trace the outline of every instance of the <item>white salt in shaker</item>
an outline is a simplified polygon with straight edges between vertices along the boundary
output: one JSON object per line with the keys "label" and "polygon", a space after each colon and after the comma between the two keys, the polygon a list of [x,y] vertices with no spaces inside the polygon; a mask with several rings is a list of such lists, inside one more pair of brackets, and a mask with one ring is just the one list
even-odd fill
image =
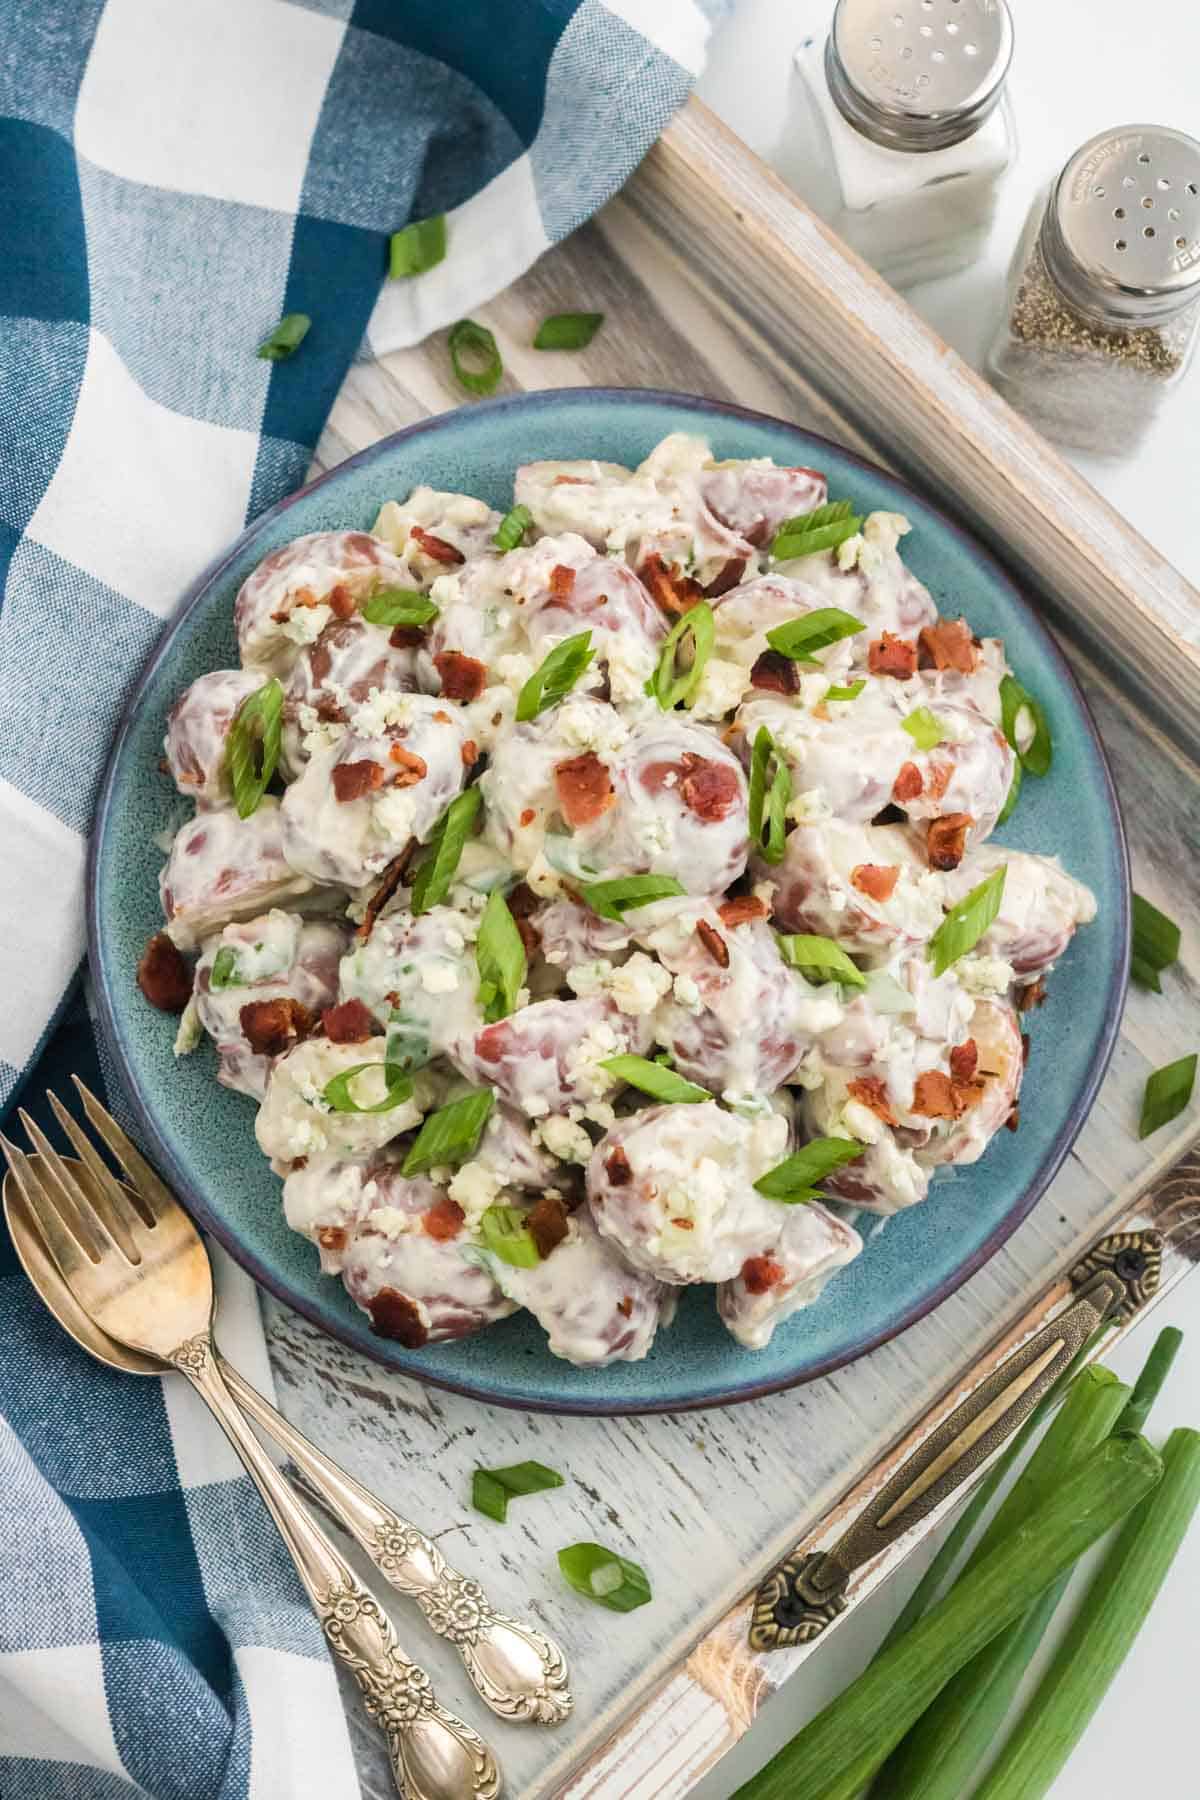
{"label": "white salt in shaker", "polygon": [[1181,380],[1200,329],[1200,143],[1180,131],[1136,124],[1108,131],[1087,142],[1034,204],[1010,270],[1004,318],[987,357],[987,375],[1000,392],[1046,434],[1065,445],[1115,457],[1135,447],[1161,403]]}
{"label": "white salt in shaker", "polygon": [[795,54],[790,120],[777,156],[782,174],[849,244],[898,287],[964,268],[979,255],[992,224],[1000,181],[1016,159],[1016,138],[1005,82],[1014,43],[1007,0],[838,0],[828,37],[804,40]]}

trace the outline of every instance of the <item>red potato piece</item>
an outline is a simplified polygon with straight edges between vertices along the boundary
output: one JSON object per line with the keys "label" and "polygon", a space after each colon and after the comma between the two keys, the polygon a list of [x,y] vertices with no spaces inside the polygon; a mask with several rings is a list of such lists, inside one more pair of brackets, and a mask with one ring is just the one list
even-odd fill
{"label": "red potato piece", "polygon": [[285,692],[282,752],[285,771],[294,777],[308,760],[306,724],[330,725],[345,724],[352,708],[366,701],[373,689],[382,693],[409,691],[416,689],[416,659],[412,648],[394,646],[390,632],[358,616],[345,620],[333,619],[314,642],[299,654]]}
{"label": "red potato piece", "polygon": [[233,797],[226,764],[227,738],[241,704],[263,685],[263,673],[252,670],[217,670],[198,678],[183,693],[169,711],[163,748],[170,773],[179,791],[194,799],[199,807],[230,805]]}
{"label": "red potato piece", "polygon": [[356,942],[341,964],[341,1000],[360,1004],[375,1019],[392,1021],[399,1029],[406,1066],[420,1067],[464,1041],[470,1042],[484,1022],[477,998],[478,978],[472,954],[476,923],[448,906],[438,906],[417,917],[399,905],[379,918],[368,938]]}
{"label": "red potato piece", "polygon": [[586,1208],[571,1215],[562,1240],[534,1269],[516,1269],[493,1260],[493,1273],[508,1297],[532,1313],[548,1334],[551,1353],[578,1366],[599,1367],[618,1361],[639,1361],[647,1354],[670,1303],[670,1291],[654,1279],[630,1267],[610,1242],[599,1234]]}
{"label": "red potato piece", "polygon": [[229,922],[256,915],[273,906],[281,906],[313,892],[314,881],[291,866],[285,857],[280,804],[272,796],[265,796],[254,813],[243,821],[233,809],[205,811],[179,829],[160,877],[160,894],[169,937],[182,948],[190,949]]}
{"label": "red potato piece", "polygon": [[700,475],[700,492],[715,518],[758,548],[767,545],[787,520],[810,512],[824,504],[828,494],[825,476],[809,468],[764,466],[751,462],[733,462],[715,466]]}
{"label": "red potato piece", "polygon": [[746,1260],[736,1278],[718,1286],[717,1305],[722,1322],[739,1343],[749,1350],[765,1349],[777,1327],[787,1318],[816,1299],[831,1277],[860,1253],[863,1243],[856,1232],[818,1203],[793,1206],[777,1206],[778,1220],[762,1251]]}
{"label": "red potato piece", "polygon": [[346,1251],[342,1276],[347,1293],[371,1320],[372,1330],[415,1351],[430,1343],[457,1340],[511,1315],[517,1308],[501,1292],[490,1273],[468,1257],[460,1239],[439,1240],[423,1232],[406,1232],[395,1239],[372,1233],[370,1213]]}
{"label": "red potato piece", "polygon": [[1090,891],[1062,869],[1056,858],[1040,856],[999,846],[985,845],[971,851],[961,865],[946,877],[947,905],[956,904],[1002,865],[1007,869],[999,913],[975,949],[975,953],[999,957],[1009,962],[1017,976],[1028,980],[1048,969],[1063,956],[1078,926],[1095,918],[1096,902]]}
{"label": "red potato piece", "polygon": [[[347,927],[340,922],[303,918],[297,914],[276,910],[250,920],[230,925],[206,943],[196,970],[195,1000],[201,1025],[212,1039],[218,1054],[218,1081],[232,1089],[262,1100],[273,1059],[316,1028],[322,1011],[337,999],[338,962],[350,939]],[[212,967],[223,949],[233,952],[235,984],[215,989],[211,986]],[[279,1009],[251,1015],[249,1031],[242,1015],[252,1005]],[[245,981],[247,970],[256,977]]]}
{"label": "red potato piece", "polygon": [[787,574],[808,584],[818,595],[813,605],[833,605],[863,620],[865,628],[855,641],[855,655],[865,661],[869,644],[886,633],[905,639],[915,639],[922,628],[936,622],[936,607],[926,587],[904,566],[897,545],[908,523],[889,513],[868,514],[863,525],[864,552],[852,567],[843,567],[844,552],[821,552],[783,565]]}
{"label": "red potato piece", "polygon": [[651,1042],[648,1020],[623,1014],[607,1000],[597,996],[582,999],[551,999],[535,1002],[508,1018],[484,1027],[469,1044],[454,1047],[450,1053],[462,1073],[475,1082],[492,1086],[504,1101],[533,1119],[600,1099],[617,1091],[617,1080],[597,1066],[602,1059],[626,1052],[645,1054]]}
{"label": "red potato piece", "polygon": [[356,606],[378,587],[409,587],[408,568],[381,542],[365,532],[330,532],[305,535],[271,553],[245,581],[235,601],[234,618],[243,665],[286,676],[305,645],[313,642],[336,613],[332,599],[335,589],[352,597]]}
{"label": "red potato piece", "polygon": [[[941,892],[905,828],[898,826],[862,826],[829,819],[820,825],[799,825],[788,837],[784,859],[778,866],[755,864],[755,872],[777,883],[772,913],[777,926],[785,931],[831,936],[852,954],[912,947],[925,943],[943,920]],[[886,870],[885,878],[868,872]]]}
{"label": "red potato piece", "polygon": [[[927,1144],[916,1149],[916,1158],[925,1168],[973,1163],[978,1160],[996,1132],[1004,1125],[1018,1098],[1024,1067],[1023,1047],[1016,1011],[1006,1001],[982,1000],[977,1003],[971,1018],[971,1036],[977,1047],[976,1074],[967,1081],[956,1081],[951,1075],[942,1078],[950,1093],[950,1115],[939,1117]],[[914,1096],[914,1110],[921,1098],[929,1102],[934,1096],[927,1094]]]}
{"label": "red potato piece", "polygon": [[895,783],[906,765],[923,763],[902,723],[910,707],[892,683],[871,682],[853,702],[806,708],[786,698],[755,692],[743,702],[737,714],[743,763],[749,766],[760,729],[765,726],[791,773],[793,794],[812,794],[839,819],[868,823],[892,801]]}

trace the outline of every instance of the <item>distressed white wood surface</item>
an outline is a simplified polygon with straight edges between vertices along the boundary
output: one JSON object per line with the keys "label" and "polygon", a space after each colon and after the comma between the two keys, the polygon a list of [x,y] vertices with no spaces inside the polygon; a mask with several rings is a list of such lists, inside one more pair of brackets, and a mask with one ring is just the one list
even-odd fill
{"label": "distressed white wood surface", "polygon": [[[1168,1000],[1132,993],[1112,1069],[1092,1117],[1052,1190],[1002,1253],[932,1316],[855,1366],[792,1393],[726,1411],[631,1420],[580,1420],[516,1414],[426,1389],[329,1340],[283,1307],[267,1303],[268,1336],[281,1402],[288,1414],[388,1501],[440,1537],[451,1561],[482,1578],[500,1605],[537,1616],[566,1647],[576,1676],[577,1712],[558,1732],[502,1726],[475,1699],[451,1657],[398,1604],[391,1606],[408,1649],[429,1668],[441,1693],[496,1744],[512,1795],[524,1800],[635,1800],[680,1795],[750,1722],[766,1678],[778,1682],[788,1665],[780,1658],[767,1677],[742,1654],[736,1627],[719,1627],[762,1573],[822,1517],[1045,1290],[1049,1281],[1187,1147],[1187,1120],[1140,1147],[1131,1130],[1147,1070],[1193,1047],[1198,966],[1173,977]],[[802,366],[778,320],[789,299],[783,287],[736,311],[698,288],[667,242],[664,209],[674,149],[655,152],[627,194],[478,316],[495,330],[506,355],[505,389],[588,383],[669,387],[733,400],[787,417],[888,461],[884,417],[859,430],[823,396],[820,378],[839,384],[807,345]],[[1198,772],[1142,723],[1098,674],[1080,668],[1112,756],[1132,831],[1137,886],[1180,918],[1188,945],[1200,945],[1200,904],[1193,875],[1200,834]],[[351,371],[317,455],[321,467],[425,415],[460,403],[441,340]],[[588,1607],[560,1583],[553,1550],[577,1538],[598,1538],[637,1557],[653,1575],[655,1603],[627,1617]],[[471,1468],[534,1456],[569,1473],[564,1491],[517,1507],[503,1528],[469,1510]],[[524,348],[545,313],[582,307],[606,311],[608,326],[580,356],[542,356]],[[383,1800],[392,1790],[376,1735],[347,1696],[366,1800]],[[1181,609],[1189,591],[1122,527],[1123,556],[1144,574],[1143,596],[1165,593]],[[1036,445],[1019,436],[1030,482],[1037,480]],[[667,1683],[665,1690],[622,1736],[622,1722]],[[672,228],[684,229],[682,200]]]}

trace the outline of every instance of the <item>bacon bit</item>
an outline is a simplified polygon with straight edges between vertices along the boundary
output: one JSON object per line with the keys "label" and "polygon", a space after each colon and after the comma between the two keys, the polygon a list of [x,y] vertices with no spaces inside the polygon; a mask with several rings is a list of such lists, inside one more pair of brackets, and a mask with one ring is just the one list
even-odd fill
{"label": "bacon bit", "polygon": [[1005,1123],[1006,1127],[1009,1131],[1014,1132],[1019,1128],[1020,1112],[1019,1105],[1014,1103],[1006,1119]]}
{"label": "bacon bit", "polygon": [[716,822],[726,819],[739,797],[739,783],[735,770],[728,765],[698,756],[693,752],[685,752],[680,762],[683,776],[679,791],[685,806],[704,822]]}
{"label": "bacon bit", "polygon": [[537,817],[535,808],[524,808],[519,817],[519,823],[522,828],[528,827]]}
{"label": "bacon bit", "polygon": [[787,696],[793,695],[799,691],[800,675],[798,664],[793,660],[772,649],[768,649],[757,658],[751,669],[750,685],[761,691],[775,692]]}
{"label": "bacon bit", "polygon": [[292,604],[307,609],[315,608],[320,603],[316,595],[311,588],[305,587],[296,591]]}
{"label": "bacon bit", "polygon": [[607,1155],[604,1165],[609,1182],[614,1186],[626,1186],[633,1180],[633,1171],[625,1150],[617,1145]]}
{"label": "bacon bit", "polygon": [[767,1254],[747,1258],[741,1268],[740,1275],[748,1294],[762,1295],[781,1283],[785,1277],[785,1268]]}
{"label": "bacon bit", "polygon": [[322,722],[329,723],[347,723],[348,713],[331,696],[321,695],[317,701],[316,710],[318,719]]}
{"label": "bacon bit", "polygon": [[753,895],[741,895],[723,901],[717,908],[720,918],[728,928],[733,929],[742,924],[768,915],[768,909],[764,901]]}
{"label": "bacon bit", "polygon": [[828,707],[823,699],[815,704],[811,709],[811,715],[821,721],[829,721],[831,717]]}
{"label": "bacon bit", "polygon": [[728,968],[730,961],[730,954],[728,946],[720,934],[708,921],[701,919],[696,924],[696,933],[713,961],[723,969]]}
{"label": "bacon bit", "polygon": [[465,1219],[465,1214],[461,1206],[448,1196],[444,1196],[423,1214],[422,1227],[426,1235],[440,1242],[448,1241],[458,1236]]}
{"label": "bacon bit", "polygon": [[322,1025],[326,1036],[332,1043],[351,1044],[364,1042],[378,1033],[377,1022],[362,1000],[354,998],[324,1010],[322,1014]]}
{"label": "bacon bit", "polygon": [[674,573],[657,553],[651,553],[636,572],[662,610],[671,615],[681,615],[703,598],[703,592],[698,583],[690,578]]}
{"label": "bacon bit", "polygon": [[305,1155],[292,1160],[290,1167],[292,1171],[297,1171],[306,1168],[308,1164],[308,1159]]}
{"label": "bacon bit", "polygon": [[568,1232],[568,1216],[566,1206],[560,1197],[547,1194],[540,1197],[527,1216],[526,1223],[541,1259],[545,1260],[566,1237]]}
{"label": "bacon bit", "polygon": [[908,761],[903,764],[895,779],[892,791],[893,799],[901,804],[916,798],[922,793],[924,784],[921,772],[915,763]]}
{"label": "bacon bit", "polygon": [[466,702],[474,701],[481,695],[486,685],[487,669],[483,662],[456,651],[445,651],[435,655],[433,661],[442,682],[442,694],[449,699]]}
{"label": "bacon bit", "polygon": [[985,1084],[984,1079],[978,1078],[967,1081],[954,1080],[952,1084],[956,1114],[959,1115],[980,1103],[983,1097]]}
{"label": "bacon bit", "polygon": [[392,786],[399,788],[405,788],[415,785],[425,777],[428,771],[426,763],[423,758],[398,743],[393,743],[389,749],[389,759],[398,765],[398,773],[392,777]]}
{"label": "bacon bit", "polygon": [[488,1026],[478,1033],[475,1040],[475,1054],[480,1060],[490,1063],[498,1063],[502,1061],[506,1052],[506,1046],[513,1042],[513,1034],[509,1022],[505,1020]]}
{"label": "bacon bit", "polygon": [[922,627],[918,637],[920,667],[971,673],[979,663],[979,651],[966,620],[962,618],[952,620],[939,618],[934,625]]}
{"label": "bacon bit", "polygon": [[914,1088],[912,1111],[923,1116],[937,1118],[956,1118],[958,1110],[955,1104],[953,1083],[948,1075],[939,1071],[929,1071],[918,1076]]}
{"label": "bacon bit", "polygon": [[871,820],[871,825],[877,826],[907,822],[907,814],[900,808],[889,801]]}
{"label": "bacon bit", "polygon": [[900,871],[899,866],[862,864],[851,870],[850,881],[854,888],[878,902],[886,902],[891,896],[899,879]]}
{"label": "bacon bit", "polygon": [[1039,1007],[1044,1003],[1046,996],[1046,985],[1043,977],[1039,976],[1037,980],[1022,987],[1016,996],[1015,1003],[1017,1010],[1022,1013]]}
{"label": "bacon bit", "polygon": [[689,1231],[694,1230],[694,1221],[681,1217],[674,1217],[669,1221],[678,1228]]}
{"label": "bacon bit", "polygon": [[362,922],[357,928],[356,937],[362,940],[367,939],[378,917],[404,880],[409,865],[417,849],[416,838],[386,866],[378,886],[367,903]]}
{"label": "bacon bit", "polygon": [[463,765],[468,768],[472,767],[478,759],[479,751],[477,743],[472,739],[466,739],[463,744],[460,753]]}
{"label": "bacon bit", "polygon": [[354,616],[357,609],[354,597],[349,588],[342,584],[336,584],[327,597],[327,602],[336,618],[346,620]]}
{"label": "bacon bit", "polygon": [[881,1077],[868,1075],[857,1078],[849,1083],[847,1089],[848,1095],[864,1106],[890,1127],[896,1127],[898,1121],[892,1108],[885,1083]]}
{"label": "bacon bit", "polygon": [[373,1332],[377,1335],[400,1342],[403,1347],[414,1350],[423,1347],[428,1340],[428,1334],[417,1307],[412,1299],[391,1288],[384,1287],[367,1302]]}
{"label": "bacon bit", "polygon": [[928,793],[933,800],[943,799],[954,771],[954,765],[949,759],[940,758],[930,764],[928,771]]}
{"label": "bacon bit", "polygon": [[624,1317],[628,1319],[632,1315],[633,1307],[633,1300],[631,1296],[625,1295],[617,1304],[616,1310]]}
{"label": "bacon bit", "polygon": [[315,1020],[310,1010],[289,995],[277,999],[249,1002],[240,1009],[239,1022],[242,1031],[253,1053],[272,1057],[283,1054],[314,1028]]}
{"label": "bacon bit", "polygon": [[1021,1046],[1022,1062],[1024,1066],[1028,1063],[1032,1045],[1031,1035],[1022,1032],[1021,1037]]}
{"label": "bacon bit", "polygon": [[615,804],[615,792],[609,770],[595,751],[588,751],[555,765],[554,776],[559,805],[565,820],[573,829],[594,822]]}
{"label": "bacon bit", "polygon": [[567,599],[573,590],[576,579],[576,570],[566,565],[558,564],[551,569],[549,577],[549,590],[552,597],[561,600]]}
{"label": "bacon bit", "polygon": [[[335,1253],[343,1251],[346,1247],[348,1242],[348,1234],[344,1228],[332,1226],[319,1227],[316,1234],[319,1246],[323,1249]],[[292,1163],[293,1170],[298,1165]]]}
{"label": "bacon bit", "polygon": [[941,871],[949,871],[958,867],[965,852],[967,835],[974,822],[972,816],[966,813],[959,812],[947,814],[930,822],[927,828],[926,843],[930,868]]}
{"label": "bacon bit", "polygon": [[150,939],[138,965],[136,976],[138,985],[146,999],[155,1007],[165,1012],[177,1014],[184,1010],[192,993],[192,973],[179,949],[165,932],[158,932]]}
{"label": "bacon bit", "polygon": [[917,666],[917,649],[915,645],[885,630],[881,637],[871,642],[868,651],[868,671],[874,675],[888,675],[902,680],[911,678],[915,674]]}
{"label": "bacon bit", "polygon": [[507,903],[521,938],[528,957],[532,957],[540,945],[541,934],[532,916],[540,906],[539,898],[525,882],[519,882],[507,896]]}
{"label": "bacon bit", "polygon": [[427,557],[442,564],[452,565],[464,563],[465,557],[463,553],[445,540],[415,525],[411,530],[410,535]]}
{"label": "bacon bit", "polygon": [[747,560],[745,556],[728,558],[712,581],[700,589],[704,597],[711,599],[723,596],[739,583],[746,568]]}
{"label": "bacon bit", "polygon": [[351,802],[383,786],[385,775],[384,766],[373,760],[367,759],[337,765],[333,768],[331,778],[336,798],[341,803]]}
{"label": "bacon bit", "polygon": [[975,1076],[978,1063],[978,1048],[975,1038],[970,1038],[950,1050],[949,1060],[951,1076],[955,1081],[968,1082]]}
{"label": "bacon bit", "polygon": [[577,477],[569,475],[560,474],[554,478],[552,485],[590,485],[586,478]]}
{"label": "bacon bit", "polygon": [[437,709],[432,716],[433,721],[444,724],[452,724],[452,717],[442,709]]}
{"label": "bacon bit", "polygon": [[392,630],[389,636],[389,644],[396,648],[417,648],[424,644],[426,636],[425,629],[412,625],[397,625]]}

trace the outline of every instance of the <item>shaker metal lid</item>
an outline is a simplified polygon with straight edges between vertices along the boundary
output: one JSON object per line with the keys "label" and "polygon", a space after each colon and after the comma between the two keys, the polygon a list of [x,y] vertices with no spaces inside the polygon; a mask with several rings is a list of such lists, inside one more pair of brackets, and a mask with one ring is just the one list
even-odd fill
{"label": "shaker metal lid", "polygon": [[878,143],[898,150],[924,152],[946,147],[973,135],[999,101],[1012,54],[1013,30],[1007,0],[838,0],[825,52],[826,77],[835,105],[853,127]]}
{"label": "shaker metal lid", "polygon": [[1183,132],[1149,125],[1132,125],[1109,130],[1086,142],[1067,163],[1054,185],[1040,236],[1049,273],[1071,301],[1086,312],[1142,323],[1168,316],[1200,292],[1200,143]]}

